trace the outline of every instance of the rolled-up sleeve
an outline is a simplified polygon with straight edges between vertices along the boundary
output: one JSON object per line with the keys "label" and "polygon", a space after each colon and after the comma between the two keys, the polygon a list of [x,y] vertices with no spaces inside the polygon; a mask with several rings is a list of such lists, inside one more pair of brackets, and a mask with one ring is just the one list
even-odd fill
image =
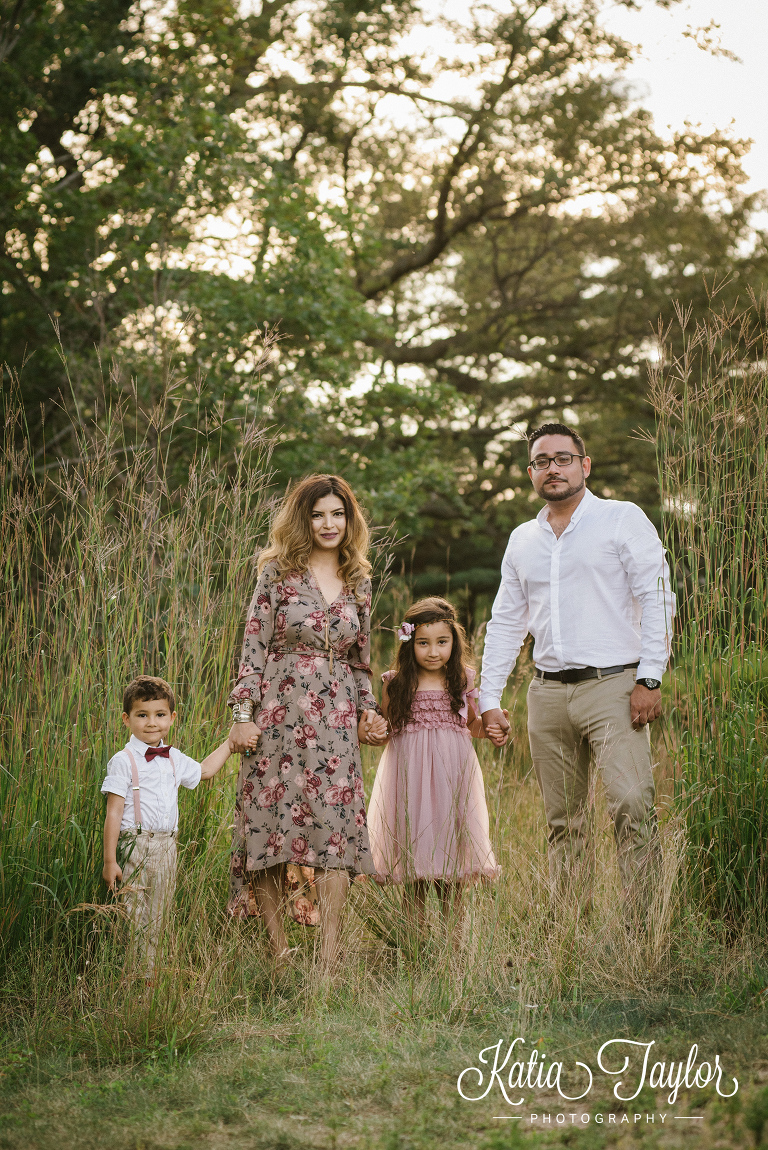
{"label": "rolled-up sleeve", "polygon": [[641,607],[641,652],[636,677],[661,680],[670,657],[676,601],[672,590],[670,573],[664,549],[656,529],[641,509],[629,504],[621,525],[621,537],[618,543],[619,553],[633,597]]}
{"label": "rolled-up sleeve", "polygon": [[517,572],[511,560],[508,547],[502,563],[500,587],[493,605],[491,618],[487,626],[483,654],[479,700],[480,713],[500,707],[501,697],[509,675],[514,666],[528,631],[529,609]]}
{"label": "rolled-up sleeve", "polygon": [[118,753],[107,763],[107,774],[101,786],[101,794],[111,793],[119,795],[125,799],[131,787],[131,769],[126,757],[122,753]]}

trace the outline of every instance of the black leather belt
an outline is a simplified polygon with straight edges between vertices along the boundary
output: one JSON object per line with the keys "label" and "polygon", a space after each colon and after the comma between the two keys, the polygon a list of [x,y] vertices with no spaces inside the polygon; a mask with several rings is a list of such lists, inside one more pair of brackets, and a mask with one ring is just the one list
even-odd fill
{"label": "black leather belt", "polygon": [[536,668],[536,677],[548,681],[556,681],[566,684],[571,684],[592,679],[597,679],[617,674],[630,669],[635,669],[639,666],[639,662],[627,665],[620,665],[603,668],[588,667],[567,669],[556,672],[547,672]]}

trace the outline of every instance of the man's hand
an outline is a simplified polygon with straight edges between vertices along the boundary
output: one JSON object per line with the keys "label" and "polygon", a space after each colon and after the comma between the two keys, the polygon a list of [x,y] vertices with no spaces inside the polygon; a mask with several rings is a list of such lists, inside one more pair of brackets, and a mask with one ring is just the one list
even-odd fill
{"label": "man's hand", "polygon": [[360,743],[375,746],[383,745],[387,741],[388,733],[388,725],[385,719],[372,710],[366,710],[361,715],[358,726],[358,737]]}
{"label": "man's hand", "polygon": [[104,863],[102,874],[105,881],[109,889],[114,892],[118,881],[122,881],[122,870],[116,861]]}
{"label": "man's hand", "polygon": [[499,708],[494,708],[482,713],[483,727],[487,738],[496,746],[504,746],[509,739],[510,725],[507,718],[507,712]]}
{"label": "man's hand", "polygon": [[254,723],[233,723],[228,736],[233,753],[244,753],[257,747],[261,734],[260,728]]}
{"label": "man's hand", "polygon": [[661,712],[661,689],[650,690],[641,684],[636,684],[630,697],[630,709],[632,726],[636,729],[640,729],[660,716]]}

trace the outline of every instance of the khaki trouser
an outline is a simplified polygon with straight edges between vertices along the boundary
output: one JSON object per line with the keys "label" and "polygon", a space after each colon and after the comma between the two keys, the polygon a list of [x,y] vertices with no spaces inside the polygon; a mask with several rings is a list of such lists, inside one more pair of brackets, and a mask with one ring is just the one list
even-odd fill
{"label": "khaki trouser", "polygon": [[592,864],[586,849],[590,836],[591,807],[589,785],[590,757],[602,776],[616,838],[621,879],[625,892],[646,887],[659,851],[649,727],[636,730],[631,725],[629,699],[635,683],[635,670],[628,671],[571,685],[534,678],[528,689],[528,729],[533,763],[544,802],[548,828],[549,873],[552,892],[563,892],[578,882],[589,898],[591,894]]}
{"label": "khaki trouser", "polygon": [[172,900],[175,890],[177,853],[176,838],[174,833],[142,831],[140,835],[121,834],[118,847],[119,857],[128,860],[122,862],[123,884],[120,894],[130,917],[136,945],[145,962],[148,975],[154,975],[158,941],[164,915]]}

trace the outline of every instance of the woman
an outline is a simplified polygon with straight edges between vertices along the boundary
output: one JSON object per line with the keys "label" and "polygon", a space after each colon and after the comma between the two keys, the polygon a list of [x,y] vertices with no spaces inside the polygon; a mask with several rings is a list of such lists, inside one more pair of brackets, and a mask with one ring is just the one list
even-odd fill
{"label": "woman", "polygon": [[370,614],[371,592],[367,526],[350,486],[338,476],[315,475],[305,478],[285,497],[274,520],[268,546],[259,556],[257,586],[248,612],[238,681],[229,699],[235,720],[230,735],[236,750],[244,752],[238,786],[230,909],[237,915],[247,903],[247,884],[252,883],[275,957],[288,950],[281,914],[281,893],[286,863],[315,867],[315,882],[319,897],[323,960],[329,964],[335,956],[349,873],[373,873],[365,811],[358,735],[376,746],[386,739],[386,723],[380,716],[369,683]]}

